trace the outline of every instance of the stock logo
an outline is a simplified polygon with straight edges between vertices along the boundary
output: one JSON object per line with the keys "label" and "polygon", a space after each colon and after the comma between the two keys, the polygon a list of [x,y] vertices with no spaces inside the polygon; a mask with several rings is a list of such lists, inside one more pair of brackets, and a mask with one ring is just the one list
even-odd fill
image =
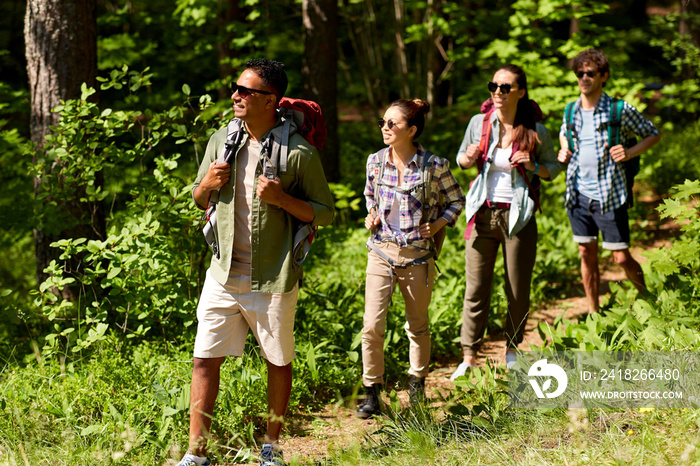
{"label": "stock logo", "polygon": [[[555,398],[561,395],[566,389],[568,382],[568,377],[565,371],[559,365],[555,364],[547,363],[547,359],[541,359],[532,365],[528,371],[529,381],[538,398]],[[553,378],[557,381],[557,389],[549,394],[548,391],[551,387]],[[547,377],[541,387],[537,380],[532,377],[540,378]]]}

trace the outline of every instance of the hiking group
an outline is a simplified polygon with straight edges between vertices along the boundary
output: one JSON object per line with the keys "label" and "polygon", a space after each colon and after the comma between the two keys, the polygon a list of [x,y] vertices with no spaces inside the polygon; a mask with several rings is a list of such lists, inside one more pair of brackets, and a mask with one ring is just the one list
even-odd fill
{"label": "hiking group", "polygon": [[[610,74],[608,61],[602,52],[588,48],[571,62],[582,95],[566,109],[559,135],[561,150],[555,155],[551,135],[543,125],[541,108],[529,98],[526,74],[518,65],[500,66],[487,86],[490,96],[469,123],[455,160],[463,170],[476,165],[479,171],[466,196],[450,170],[449,161],[432,153],[418,142],[430,105],[419,99],[394,101],[378,121],[384,148],[370,155],[366,165],[366,227],[369,231],[362,338],[363,396],[356,414],[363,419],[381,413],[381,392],[384,382],[384,343],[387,313],[397,284],[404,298],[409,354],[408,386],[410,403],[420,403],[425,397],[425,380],[429,370],[431,340],[428,313],[445,226],[455,226],[462,211],[466,211],[465,250],[466,285],[461,334],[464,359],[450,378],[454,380],[474,368],[488,319],[494,265],[502,247],[508,312],[505,327],[507,366],[514,364],[530,307],[530,285],[536,254],[540,183],[566,170],[566,208],[581,257],[581,273],[590,312],[598,311],[598,233],[640,293],[645,291],[642,269],[630,254],[627,209],[632,200],[631,185],[638,168],[638,156],[660,140],[657,129],[633,107],[602,92]],[[283,64],[265,58],[248,61],[232,88],[234,120],[211,137],[193,187],[194,203],[205,212],[205,236],[213,252],[197,311],[198,326],[194,349],[190,404],[189,449],[177,466],[210,465],[206,447],[219,388],[220,367],[226,356],[242,356],[249,328],[252,332],[267,363],[268,416],[266,433],[260,456],[260,465],[284,465],[279,439],[291,392],[295,310],[303,260],[316,227],[331,224],[335,207],[317,150],[322,148],[325,127],[317,104],[283,98],[288,83]]]}

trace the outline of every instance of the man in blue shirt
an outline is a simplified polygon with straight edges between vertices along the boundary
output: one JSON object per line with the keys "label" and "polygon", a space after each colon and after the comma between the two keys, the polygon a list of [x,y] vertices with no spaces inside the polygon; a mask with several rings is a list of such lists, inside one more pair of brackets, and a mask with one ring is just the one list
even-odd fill
{"label": "man in blue shirt", "polygon": [[[633,107],[625,102],[620,119],[620,144],[609,147],[607,125],[613,100],[603,89],[609,77],[609,61],[602,52],[587,48],[573,59],[572,68],[577,77],[581,95],[573,109],[573,133],[576,137],[572,148],[568,143],[566,114],[560,132],[561,149],[558,155],[558,161],[568,164],[566,178],[566,206],[575,240],[579,245],[582,278],[590,312],[597,312],[599,308],[598,295],[600,279],[598,260],[598,232],[603,234],[603,248],[611,250],[615,262],[623,268],[628,278],[641,293],[646,289],[642,270],[640,265],[629,252],[630,239],[627,206],[632,194],[629,190],[625,170],[622,163],[639,156],[659,141],[660,135],[652,122],[645,118]],[[642,139],[637,143],[635,136]]]}

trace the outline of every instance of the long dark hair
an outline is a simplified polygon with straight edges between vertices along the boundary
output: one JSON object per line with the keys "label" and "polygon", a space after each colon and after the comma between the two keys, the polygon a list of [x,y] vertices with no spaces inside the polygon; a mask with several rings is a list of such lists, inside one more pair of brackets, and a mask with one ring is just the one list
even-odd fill
{"label": "long dark hair", "polygon": [[525,94],[518,102],[515,120],[513,125],[514,131],[513,139],[518,143],[519,149],[528,152],[532,152],[540,141],[536,128],[536,123],[542,119],[542,115],[538,105],[533,101],[530,100],[527,88],[527,78],[523,69],[516,65],[512,64],[508,64],[499,68],[498,72],[502,70],[515,74],[519,89],[525,89]]}

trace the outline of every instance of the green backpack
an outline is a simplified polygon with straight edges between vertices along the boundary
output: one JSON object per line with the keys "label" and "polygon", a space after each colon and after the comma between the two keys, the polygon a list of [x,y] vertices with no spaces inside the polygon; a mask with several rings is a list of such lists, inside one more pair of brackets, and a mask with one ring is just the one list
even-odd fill
{"label": "green backpack", "polygon": [[[608,148],[621,144],[621,117],[624,106],[624,100],[613,98],[610,107],[609,119],[607,123],[602,123],[607,127],[608,137]],[[632,189],[634,184],[634,179],[639,172],[640,168],[640,157],[635,157],[627,161],[621,162],[626,176],[627,200],[629,208],[633,205]],[[566,107],[565,112],[566,126],[569,149],[573,151],[574,145],[574,140],[578,138],[574,123],[574,103],[569,103]]]}

